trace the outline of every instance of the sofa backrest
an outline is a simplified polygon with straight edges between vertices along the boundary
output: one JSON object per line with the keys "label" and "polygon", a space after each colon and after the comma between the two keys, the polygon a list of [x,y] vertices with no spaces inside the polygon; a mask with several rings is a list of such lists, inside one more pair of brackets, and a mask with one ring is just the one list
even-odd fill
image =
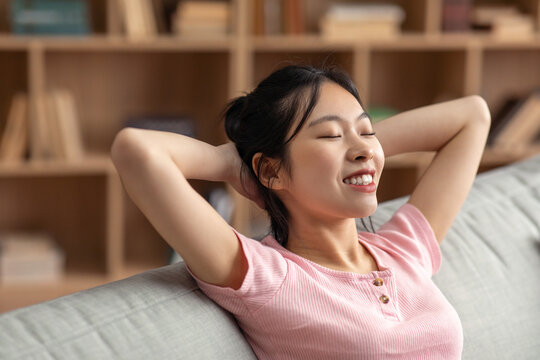
{"label": "sofa backrest", "polygon": [[90,359],[235,359],[256,359],[252,351],[231,315],[215,304],[200,291],[182,262],[150,271],[119,281],[0,315],[0,359]]}
{"label": "sofa backrest", "polygon": [[[434,281],[460,315],[464,333],[463,359],[540,359],[540,155],[525,161],[478,175],[470,194],[441,246],[443,257],[441,269],[434,277]],[[389,219],[393,213],[406,199],[402,198],[384,203],[372,218],[376,228]],[[440,191],[444,191],[443,183]]]}

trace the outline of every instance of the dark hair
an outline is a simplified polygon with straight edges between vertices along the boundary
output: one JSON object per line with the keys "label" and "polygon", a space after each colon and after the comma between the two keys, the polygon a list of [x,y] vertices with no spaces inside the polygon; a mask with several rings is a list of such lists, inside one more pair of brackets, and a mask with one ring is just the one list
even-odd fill
{"label": "dark hair", "polygon": [[[288,223],[289,215],[285,206],[273,190],[269,189],[270,183],[262,184],[260,176],[264,157],[278,159],[280,163],[290,174],[290,169],[287,156],[288,144],[296,135],[302,127],[318,101],[321,83],[332,80],[353,95],[363,107],[356,88],[348,75],[343,71],[335,67],[317,68],[307,65],[290,65],[277,70],[261,81],[257,87],[249,93],[231,100],[225,110],[225,130],[230,140],[234,142],[245,167],[248,171],[242,171],[242,174],[248,173],[254,180],[265,205],[265,209],[270,217],[272,232],[276,240],[282,245],[286,246],[289,233]],[[259,152],[262,154],[257,171],[252,168],[252,157]],[[287,138],[296,117],[300,117],[300,122],[291,135]]]}

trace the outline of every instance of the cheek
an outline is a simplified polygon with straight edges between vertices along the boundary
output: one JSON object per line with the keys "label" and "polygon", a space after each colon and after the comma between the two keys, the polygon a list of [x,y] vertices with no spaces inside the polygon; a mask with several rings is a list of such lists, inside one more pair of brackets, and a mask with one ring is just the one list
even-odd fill
{"label": "cheek", "polygon": [[293,170],[296,170],[296,174],[300,177],[311,176],[313,181],[316,181],[316,178],[320,178],[331,174],[334,168],[339,165],[336,154],[323,148],[314,146],[312,147],[306,147],[297,152],[295,157],[293,160]]}
{"label": "cheek", "polygon": [[376,149],[374,158],[376,167],[379,172],[382,173],[384,167],[385,161],[385,155],[383,150],[379,143],[378,145],[378,148]]}
{"label": "cheek", "polygon": [[336,161],[336,155],[314,147],[310,148],[306,147],[297,152],[290,158],[291,162],[291,173],[292,181],[290,190],[297,194],[309,194],[320,193],[322,188],[327,188],[330,182],[334,179],[337,169],[338,161]]}

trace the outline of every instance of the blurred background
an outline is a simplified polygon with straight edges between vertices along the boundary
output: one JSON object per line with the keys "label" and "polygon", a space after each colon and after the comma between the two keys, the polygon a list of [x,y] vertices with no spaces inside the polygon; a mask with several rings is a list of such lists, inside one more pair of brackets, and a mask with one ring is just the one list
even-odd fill
{"label": "blurred background", "polygon": [[[272,71],[292,62],[339,66],[351,75],[373,120],[378,122],[396,113],[421,106],[477,93],[487,100],[494,121],[480,171],[502,166],[540,152],[540,0],[503,1],[489,0],[404,0],[368,1],[288,0],[0,0],[0,313],[115,280],[176,261],[177,257],[126,195],[108,154],[116,133],[127,126],[175,132],[198,138],[216,145],[226,141],[221,114],[228,100],[250,90]],[[194,187],[235,227],[250,237],[261,238],[268,230],[266,218],[258,208],[221,183],[191,182]],[[417,152],[388,159],[378,195],[380,202],[409,194],[433,155]]]}

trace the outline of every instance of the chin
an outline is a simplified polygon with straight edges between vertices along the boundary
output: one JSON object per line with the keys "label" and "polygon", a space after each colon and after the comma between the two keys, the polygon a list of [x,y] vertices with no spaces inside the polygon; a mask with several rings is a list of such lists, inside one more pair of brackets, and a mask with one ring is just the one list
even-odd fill
{"label": "chin", "polygon": [[372,204],[365,204],[360,208],[356,208],[351,211],[348,212],[348,218],[363,218],[371,216],[376,211],[378,204],[376,201]]}

